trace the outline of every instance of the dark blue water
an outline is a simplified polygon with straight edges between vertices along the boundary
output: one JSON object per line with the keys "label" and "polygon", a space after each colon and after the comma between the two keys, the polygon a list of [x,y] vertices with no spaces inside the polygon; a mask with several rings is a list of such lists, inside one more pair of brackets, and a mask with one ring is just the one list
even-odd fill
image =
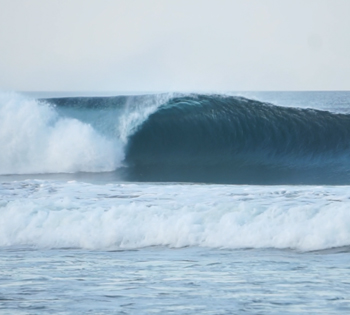
{"label": "dark blue water", "polygon": [[[119,176],[128,181],[192,182],[250,184],[350,184],[350,114],[346,114],[346,92],[337,98],[330,98],[329,93],[323,94],[332,100],[325,98],[319,109],[314,108],[317,100],[312,99],[313,92],[303,93],[304,98],[290,103],[304,106],[295,107],[281,106],[242,97],[219,95],[188,95],[174,96],[162,104],[128,135],[125,153],[124,168],[117,170]],[[114,115],[116,121],[119,114],[129,103],[142,103],[147,96],[119,96],[121,97],[75,98],[65,98],[47,99],[46,102],[56,105],[58,110],[84,121],[90,111],[90,122],[103,132],[114,137],[110,119]],[[284,106],[292,94],[284,93],[281,102]],[[270,95],[266,92],[265,97],[281,97],[279,93]]]}

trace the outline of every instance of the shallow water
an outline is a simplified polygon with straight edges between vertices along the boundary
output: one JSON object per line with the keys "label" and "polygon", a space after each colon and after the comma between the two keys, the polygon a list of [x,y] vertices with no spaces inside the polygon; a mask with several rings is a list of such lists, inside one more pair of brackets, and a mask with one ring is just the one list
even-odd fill
{"label": "shallow water", "polygon": [[103,185],[70,181],[26,180],[1,183],[0,279],[0,306],[4,314],[33,314],[42,313],[75,314],[80,313],[103,314],[139,314],[162,313],[191,314],[253,314],[348,313],[350,306],[350,268],[348,264],[350,231],[349,190],[347,186],[256,186],[116,183]]}
{"label": "shallow water", "polygon": [[289,250],[258,249],[246,250],[231,250],[200,248],[190,248],[172,249],[161,247],[152,247],[130,251],[91,251],[74,249],[42,250],[23,248],[3,248],[0,254],[0,274],[1,280],[0,307],[5,313],[18,314],[54,313],[59,314],[146,314],[157,313],[198,314],[298,314],[302,313],[345,314],[350,311],[350,268],[348,264],[349,253],[334,252],[300,253]]}

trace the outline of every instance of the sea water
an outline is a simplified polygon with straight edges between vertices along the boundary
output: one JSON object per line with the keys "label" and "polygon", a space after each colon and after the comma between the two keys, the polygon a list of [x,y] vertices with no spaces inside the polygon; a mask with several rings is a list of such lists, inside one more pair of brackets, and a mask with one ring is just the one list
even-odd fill
{"label": "sea water", "polygon": [[[197,314],[253,314],[350,313],[350,269],[349,265],[350,227],[349,155],[348,122],[350,92],[231,93],[245,98],[228,98],[230,105],[223,104],[220,96],[165,95],[110,98],[48,98],[44,100],[22,95],[2,93],[0,108],[0,171],[0,314],[150,314],[154,313]],[[216,156],[212,146],[205,152],[208,139],[207,130],[221,132],[213,127],[216,122],[225,126],[224,117],[241,117],[237,122],[244,126],[244,118],[254,112],[251,108],[265,112],[268,122],[262,130],[259,119],[254,117],[255,126],[239,129],[248,132],[242,139],[236,129],[226,142],[215,141]],[[316,117],[332,137],[321,142],[312,141],[314,154],[293,131],[306,131],[306,139],[314,132],[302,126],[305,117]],[[273,117],[290,115],[290,133],[280,138],[273,133]],[[255,142],[240,142],[233,152],[225,150],[231,143],[255,138],[254,127],[272,138],[261,147]],[[172,116],[183,130],[195,125],[186,139],[174,136]],[[193,102],[209,104],[187,113],[187,121],[179,120],[180,115]],[[239,164],[240,168],[221,159],[230,153],[236,164],[243,155],[246,162]],[[203,141],[199,147],[184,145],[194,134],[196,142]],[[209,106],[217,101],[226,115],[216,112]],[[154,148],[150,148],[149,133],[154,135]],[[204,122],[210,122],[206,129],[197,134]],[[155,135],[160,129],[166,140]],[[275,148],[284,146],[283,141],[289,141],[282,151]],[[245,113],[242,117],[231,107]],[[167,152],[179,154],[172,159]],[[220,163],[212,163],[221,156]],[[156,160],[160,172],[153,164]],[[254,143],[253,149],[246,145]]]}

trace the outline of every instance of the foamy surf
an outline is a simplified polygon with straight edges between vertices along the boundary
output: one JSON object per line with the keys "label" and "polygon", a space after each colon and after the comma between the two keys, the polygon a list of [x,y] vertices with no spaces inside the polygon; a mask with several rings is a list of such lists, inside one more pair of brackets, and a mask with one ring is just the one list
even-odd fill
{"label": "foamy surf", "polygon": [[73,118],[60,117],[54,107],[36,100],[31,100],[15,94],[2,95],[0,101],[0,144],[1,148],[0,161],[0,174],[13,174],[48,173],[66,172],[70,173],[83,171],[88,172],[98,172],[114,170],[119,166],[123,156],[123,152],[116,139],[108,139],[94,130],[90,125]]}
{"label": "foamy surf", "polygon": [[321,187],[265,186],[181,185],[119,184],[97,185],[74,182],[26,181],[5,183],[0,186],[1,201],[0,234],[0,246],[28,246],[38,248],[79,248],[101,250],[134,249],[152,246],[165,246],[173,248],[192,247],[225,248],[233,249],[246,248],[290,248],[303,251],[317,250],[350,245],[350,196],[346,187]]}
{"label": "foamy surf", "polygon": [[0,175],[13,174],[71,173],[84,172],[104,172],[113,171],[121,167],[125,155],[124,148],[128,137],[142,121],[160,105],[153,99],[141,102],[132,102],[132,98],[128,99],[123,106],[116,111],[106,112],[99,116],[95,117],[96,111],[92,112],[87,109],[76,112],[69,109],[59,108],[55,105],[44,100],[36,100],[13,93],[0,93]]}

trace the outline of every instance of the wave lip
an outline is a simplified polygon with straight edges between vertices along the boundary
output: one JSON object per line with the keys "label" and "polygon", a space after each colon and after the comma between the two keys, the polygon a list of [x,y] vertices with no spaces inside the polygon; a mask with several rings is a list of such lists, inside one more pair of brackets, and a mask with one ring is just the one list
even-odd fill
{"label": "wave lip", "polygon": [[237,97],[214,95],[190,95],[172,99],[152,114],[148,118],[129,139],[126,150],[126,161],[129,167],[127,177],[132,180],[151,181],[190,181],[247,184],[327,184],[350,184],[350,115],[332,113],[318,110],[281,107]]}

